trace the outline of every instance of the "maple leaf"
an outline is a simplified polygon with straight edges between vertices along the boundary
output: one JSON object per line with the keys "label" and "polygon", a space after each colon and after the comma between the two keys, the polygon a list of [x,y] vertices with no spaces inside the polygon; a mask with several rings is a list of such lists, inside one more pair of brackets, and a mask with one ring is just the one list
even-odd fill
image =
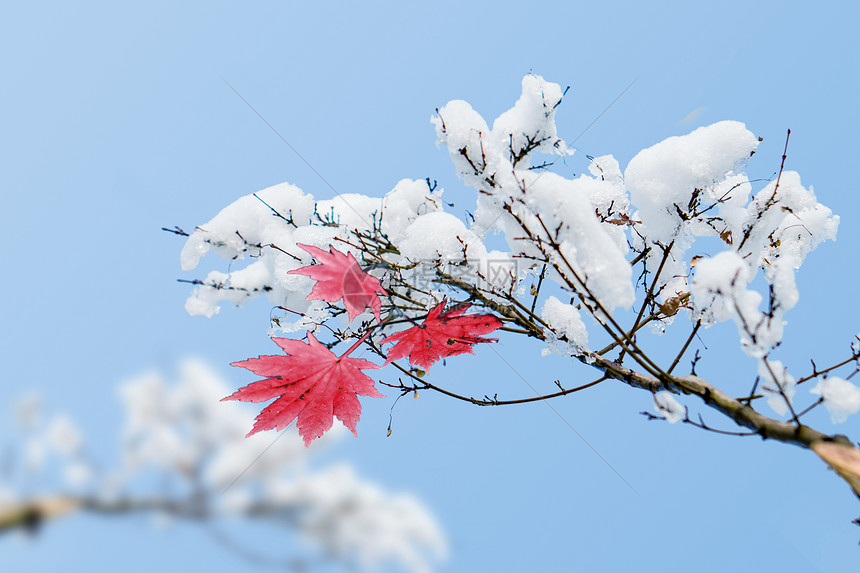
{"label": "maple leaf", "polygon": [[343,299],[350,321],[363,312],[366,307],[370,307],[379,322],[381,306],[379,295],[387,295],[379,280],[363,271],[352,254],[345,254],[330,246],[329,251],[308,245],[296,244],[310,254],[320,263],[288,271],[288,273],[305,275],[317,281],[306,300],[316,299],[331,303]]}
{"label": "maple leaf", "polygon": [[296,419],[299,432],[307,447],[312,440],[321,436],[332,427],[334,415],[357,436],[356,426],[361,412],[361,406],[357,396],[383,397],[375,388],[375,382],[360,370],[380,367],[366,360],[347,357],[366,338],[367,334],[339,357],[308,332],[308,344],[296,339],[271,338],[287,355],[261,356],[230,364],[244,368],[267,378],[249,384],[221,401],[234,400],[250,402],[262,402],[278,398],[258,415],[248,437],[260,431],[273,429],[281,430]]}
{"label": "maple leaf", "polygon": [[463,315],[471,305],[464,304],[442,312],[448,300],[444,300],[429,312],[423,324],[414,326],[407,330],[387,337],[381,343],[398,341],[389,351],[386,364],[408,355],[411,364],[427,369],[439,359],[464,353],[471,353],[475,344],[486,342],[497,342],[498,339],[481,338],[475,335],[486,334],[495,330],[502,326],[502,321],[490,314],[470,315]]}

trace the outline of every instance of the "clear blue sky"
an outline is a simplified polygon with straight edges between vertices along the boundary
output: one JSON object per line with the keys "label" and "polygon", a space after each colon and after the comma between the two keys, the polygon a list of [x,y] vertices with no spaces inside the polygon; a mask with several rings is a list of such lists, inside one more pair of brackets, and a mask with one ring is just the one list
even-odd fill
{"label": "clear blue sky", "polygon": [[[275,349],[265,336],[269,307],[262,303],[204,320],[183,313],[187,285],[178,284],[180,240],[159,230],[163,226],[194,228],[239,196],[287,180],[324,199],[332,192],[221,80],[225,77],[338,191],[382,195],[403,177],[438,179],[460,214],[471,205],[428,121],[434,109],[453,99],[465,99],[490,120],[514,103],[524,74],[530,71],[572,88],[558,114],[560,136],[572,141],[634,78],[638,81],[579,141],[568,171],[581,172],[585,155],[615,154],[623,166],[640,148],[718,120],[739,119],[764,140],[748,171],[752,177],[769,177],[778,169],[786,128],[793,130],[788,163],[842,219],[838,241],[818,248],[798,277],[802,300],[792,312],[781,359],[800,376],[811,358],[822,364],[837,358],[860,327],[857,299],[860,194],[855,173],[859,130],[857,9],[846,2],[553,2],[431,2],[418,7],[395,2],[154,2],[132,4],[36,2],[8,4],[0,20],[0,186],[6,263],[1,277],[0,406],[31,389],[42,389],[49,405],[81,421],[97,454],[111,455],[120,418],[115,383],[156,365],[167,367],[188,353],[206,357],[240,385],[248,379],[226,364]],[[443,571],[857,571],[860,505],[847,488],[810,453],[779,444],[709,435],[689,427],[647,422],[637,412],[650,407],[649,396],[620,386],[605,385],[552,405],[639,493],[632,492],[546,405],[482,409],[428,395],[397,405],[393,436],[385,438],[391,399],[367,401],[357,440],[347,439],[335,453],[354,462],[361,473],[395,489],[413,490],[433,508],[451,538],[452,556]],[[144,520],[105,522],[81,516],[57,524],[33,545],[0,538],[0,566],[5,571],[64,571],[243,570],[247,565],[190,526],[154,532]],[[539,346],[500,342],[511,369],[489,349],[451,360],[437,375],[447,386],[513,397],[530,395],[515,370],[540,389],[591,375],[559,359],[540,360]],[[754,378],[755,365],[740,352],[733,325],[702,334],[708,348],[699,373],[726,385]],[[832,430],[860,435],[860,417],[833,429],[824,415],[813,418]]]}

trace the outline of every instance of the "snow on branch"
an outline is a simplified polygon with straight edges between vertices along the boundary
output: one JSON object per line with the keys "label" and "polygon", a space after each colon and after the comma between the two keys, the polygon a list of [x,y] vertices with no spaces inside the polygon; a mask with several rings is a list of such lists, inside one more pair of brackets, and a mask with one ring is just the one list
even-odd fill
{"label": "snow on branch", "polygon": [[[613,379],[653,394],[659,417],[730,435],[756,435],[810,448],[825,440],[853,448],[847,437],[827,434],[804,425],[804,416],[823,403],[837,422],[860,410],[860,390],[849,380],[860,369],[860,345],[852,343],[843,359],[806,377],[793,376],[776,356],[787,330],[789,312],[799,300],[794,274],[813,250],[836,236],[839,220],[786,165],[788,137],[776,179],[752,179],[745,171],[761,140],[738,121],[724,121],[667,139],[639,152],[623,170],[611,154],[592,158],[578,177],[551,171],[557,159],[569,158],[575,152],[558,133],[555,119],[566,91],[531,73],[522,79],[522,94],[510,109],[491,122],[459,99],[440,107],[431,121],[462,182],[475,191],[475,213],[468,222],[444,210],[443,191],[425,180],[401,180],[381,199],[352,193],[321,201],[286,183],[243,197],[191,233],[182,252],[183,268],[190,271],[209,250],[230,261],[228,272],[214,271],[196,283],[186,307],[191,314],[213,315],[224,300],[238,306],[264,292],[275,309],[269,334],[289,333],[330,348],[346,343],[351,349],[327,361],[311,392],[294,396],[297,385],[305,384],[312,366],[289,353],[305,353],[302,341],[277,342],[289,356],[260,357],[272,368],[254,371],[265,378],[246,387],[248,400],[276,399],[258,416],[279,429],[309,410],[327,422],[333,415],[358,420],[357,395],[374,396],[376,390],[354,387],[334,363],[362,343],[376,361],[361,365],[389,379],[378,382],[400,394],[430,390],[482,406],[500,406],[565,396]],[[534,397],[500,397],[492,390],[480,397],[467,387],[444,388],[428,369],[438,360],[470,353],[493,330],[501,337],[524,336],[601,373],[592,382],[554,380],[555,387]],[[741,349],[760,364],[748,379],[707,382],[694,375],[701,349],[694,350],[690,376],[674,374],[704,330],[727,320],[736,323]],[[672,328],[682,328],[685,342],[662,364],[644,349],[646,325],[657,335]],[[672,395],[695,396],[701,408],[714,410],[745,431],[720,430],[689,414],[690,406]],[[333,267],[330,257],[352,257],[356,264]],[[817,379],[811,395],[797,393],[799,385]],[[315,399],[345,391],[343,402]],[[760,398],[767,398],[768,415],[759,410]]]}
{"label": "snow on branch", "polygon": [[229,388],[204,362],[188,359],[181,363],[176,381],[172,383],[156,371],[124,383],[119,389],[127,417],[120,435],[119,459],[112,463],[93,459],[88,452],[84,435],[70,418],[60,414],[45,421],[38,399],[26,396],[17,407],[18,426],[23,438],[13,473],[0,482],[0,532],[35,528],[49,520],[80,511],[117,517],[136,513],[213,524],[226,518],[258,521],[289,530],[308,544],[308,555],[317,554],[363,570],[394,563],[409,571],[428,572],[446,552],[446,542],[440,527],[425,506],[412,495],[389,492],[363,479],[345,462],[317,468],[313,454],[328,447],[343,434],[339,425],[308,452],[296,432],[286,432],[273,441],[272,435],[244,438],[254,413],[239,403],[219,403]]}

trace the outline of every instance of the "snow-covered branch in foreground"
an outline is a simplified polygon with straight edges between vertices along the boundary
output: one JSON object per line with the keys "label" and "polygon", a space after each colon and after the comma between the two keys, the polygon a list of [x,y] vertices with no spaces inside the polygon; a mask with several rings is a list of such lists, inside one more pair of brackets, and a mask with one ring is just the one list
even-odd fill
{"label": "snow-covered branch in foreground", "polygon": [[[266,356],[237,363],[264,377],[233,394],[230,399],[274,402],[259,415],[255,429],[282,428],[296,418],[308,441],[324,432],[336,415],[354,428],[360,412],[357,395],[375,396],[374,388],[354,388],[342,371],[352,349],[362,344],[377,356],[377,364],[362,360],[363,377],[383,366],[397,381],[378,381],[402,394],[430,390],[479,405],[515,404],[567,395],[613,379],[654,394],[659,418],[733,435],[756,435],[821,451],[824,440],[857,454],[849,439],[809,428],[801,419],[822,403],[838,422],[858,410],[859,390],[849,379],[857,373],[860,345],[852,342],[844,360],[805,376],[792,375],[776,356],[785,333],[787,312],[799,301],[794,275],[809,253],[824,241],[835,239],[839,220],[792,171],[784,170],[788,141],[776,178],[752,179],[744,172],[760,141],[742,123],[725,120],[661,142],[638,153],[623,170],[611,154],[589,159],[580,176],[567,176],[572,148],[558,134],[555,119],[565,91],[536,75],[527,75],[515,105],[490,124],[465,101],[453,101],[439,109],[431,121],[462,182],[475,190],[476,204],[467,223],[447,211],[435,183],[403,179],[381,199],[352,194],[320,201],[285,183],[241,198],[189,235],[182,253],[183,270],[192,270],[210,249],[230,261],[229,272],[213,271],[197,284],[185,307],[192,314],[213,315],[224,300],[238,306],[264,293],[275,308],[271,333],[308,331],[308,345],[291,339],[275,339],[289,356]],[[531,338],[601,373],[597,380],[552,386],[539,397],[502,399],[491,389],[479,398],[468,388],[442,388],[426,370],[438,359],[470,352],[476,344],[495,341],[477,336],[495,330]],[[690,376],[673,375],[701,329],[726,321],[735,322],[742,350],[759,364],[747,379],[708,382],[696,376],[697,349]],[[673,360],[659,364],[647,351],[642,329],[650,324],[655,336],[673,327],[687,330]],[[741,432],[722,430],[689,416],[690,406],[670,394],[697,396],[702,405],[745,429]],[[346,253],[355,258],[336,269],[313,252]],[[333,346],[344,342],[351,349],[339,354],[317,351],[323,336]],[[813,379],[818,399],[797,389]],[[369,310],[358,316],[350,300],[360,300]],[[848,371],[842,378],[826,378],[839,369]],[[555,172],[550,169],[559,161],[567,166]]]}
{"label": "snow-covered branch in foreground", "polygon": [[[8,483],[0,483],[0,531],[33,526],[46,519],[77,510],[116,515],[145,512],[164,517],[212,522],[225,518],[256,520],[291,529],[310,546],[309,551],[363,569],[393,563],[408,571],[430,572],[434,563],[445,555],[446,543],[441,530],[428,510],[412,495],[390,493],[361,478],[345,463],[316,468],[312,455],[340,438],[342,430],[339,426],[308,451],[295,431],[286,432],[273,442],[271,434],[244,438],[254,413],[241,404],[219,402],[229,389],[209,366],[191,358],[181,362],[176,383],[168,383],[160,373],[152,372],[121,385],[120,393],[127,415],[117,467],[98,464],[88,456],[84,436],[68,416],[56,416],[43,424],[38,400],[30,396],[20,401],[17,411],[23,446],[16,473]],[[57,467],[61,479],[52,479]]]}

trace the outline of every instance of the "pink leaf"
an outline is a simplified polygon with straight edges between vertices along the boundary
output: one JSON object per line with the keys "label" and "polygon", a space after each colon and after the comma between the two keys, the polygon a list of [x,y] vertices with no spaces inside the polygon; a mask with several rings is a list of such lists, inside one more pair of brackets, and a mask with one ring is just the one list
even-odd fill
{"label": "pink leaf", "polygon": [[307,299],[315,299],[327,302],[336,302],[343,299],[350,321],[363,312],[366,307],[370,307],[379,322],[381,306],[379,295],[388,295],[377,279],[363,271],[351,253],[345,254],[330,246],[329,252],[309,245],[299,244],[297,245],[313,256],[317,264],[289,271],[289,273],[305,275],[317,281]]}
{"label": "pink leaf", "polygon": [[475,344],[499,340],[483,338],[475,335],[490,333],[502,326],[502,321],[490,314],[472,315],[463,315],[471,305],[466,304],[455,307],[445,312],[441,312],[448,301],[444,300],[429,312],[423,324],[416,326],[383,339],[381,343],[398,341],[388,352],[386,364],[408,355],[411,364],[428,368],[441,358],[471,352]]}

